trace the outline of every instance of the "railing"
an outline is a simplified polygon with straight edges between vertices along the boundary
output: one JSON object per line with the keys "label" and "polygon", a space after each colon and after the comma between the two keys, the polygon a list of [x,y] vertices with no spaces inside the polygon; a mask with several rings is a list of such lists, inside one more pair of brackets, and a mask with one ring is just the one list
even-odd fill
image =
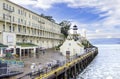
{"label": "railing", "polygon": [[62,66],[65,64],[65,61],[59,61],[55,63],[47,63],[46,66],[44,66],[41,70],[37,69],[36,70],[36,71],[28,73],[23,76],[18,78],[19,79],[34,79],[39,76],[46,73],[50,72],[50,71]]}
{"label": "railing", "polygon": [[[39,77],[36,77],[35,79],[54,79],[56,77],[56,79],[60,79],[56,77],[55,77],[60,75],[60,73],[62,73],[65,72],[66,70],[69,70],[69,68],[73,67],[75,65],[78,64],[79,62],[82,62],[82,64],[86,65],[84,68],[92,61],[89,62],[87,61],[88,64],[86,65],[86,60],[88,58],[91,57],[91,60],[95,57],[95,55],[98,54],[95,51],[97,51],[97,49],[96,48],[91,48],[91,50],[89,50],[89,52],[87,52],[86,53],[80,56],[81,56],[71,61],[71,62],[69,62],[63,65],[63,66],[61,66],[49,72],[42,74]],[[54,78],[51,78],[53,76]],[[84,60],[84,62],[82,62]],[[65,77],[64,79],[66,79]],[[61,78],[60,78],[61,79]],[[62,78],[63,79],[63,78]],[[76,78],[75,79],[76,79]]]}
{"label": "railing", "polygon": [[11,60],[1,59],[0,57],[0,63],[7,63],[9,65],[10,64],[11,65],[15,65],[16,67],[16,65],[20,67],[24,67],[24,62],[22,61]]}
{"label": "railing", "polygon": [[3,77],[15,75],[23,73],[23,68],[19,67],[15,65],[14,66],[10,65],[11,66],[4,67],[0,67],[0,77]]}

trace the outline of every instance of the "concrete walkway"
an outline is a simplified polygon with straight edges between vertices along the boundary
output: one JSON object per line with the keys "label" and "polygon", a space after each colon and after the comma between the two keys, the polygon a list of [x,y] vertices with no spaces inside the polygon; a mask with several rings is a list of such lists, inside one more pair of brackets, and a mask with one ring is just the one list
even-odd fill
{"label": "concrete walkway", "polygon": [[37,66],[40,62],[43,66],[44,65],[49,62],[53,62],[51,61],[56,60],[65,61],[65,57],[61,55],[62,54],[58,51],[56,51],[52,49],[47,49],[43,55],[43,53],[41,50],[38,55],[35,56],[37,57],[33,57],[29,58],[27,57],[21,60],[24,61],[25,65],[25,67],[23,69],[24,73],[10,78],[8,79],[16,79],[23,76],[28,73],[32,71],[31,70],[30,67],[32,63],[36,63]]}

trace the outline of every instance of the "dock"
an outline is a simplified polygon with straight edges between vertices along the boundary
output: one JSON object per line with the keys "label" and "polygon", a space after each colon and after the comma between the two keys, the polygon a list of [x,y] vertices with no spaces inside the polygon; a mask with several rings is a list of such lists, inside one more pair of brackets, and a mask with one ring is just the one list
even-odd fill
{"label": "dock", "polygon": [[80,56],[74,60],[70,62],[69,62],[62,66],[57,68],[57,69],[51,71],[47,73],[42,74],[38,77],[34,78],[37,79],[72,79],[70,78],[76,79],[76,76],[82,72],[91,62],[96,56],[98,54],[98,50],[95,46],[95,48],[91,48],[91,51],[88,52]]}

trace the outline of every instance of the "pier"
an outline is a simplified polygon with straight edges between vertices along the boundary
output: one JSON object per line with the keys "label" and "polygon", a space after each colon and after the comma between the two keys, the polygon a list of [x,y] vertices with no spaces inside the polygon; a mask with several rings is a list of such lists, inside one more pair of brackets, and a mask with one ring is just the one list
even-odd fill
{"label": "pier", "polygon": [[35,78],[36,79],[72,79],[70,78],[76,79],[76,76],[82,72],[91,62],[96,56],[98,53],[98,49],[96,47],[92,47],[94,48],[91,48],[91,50],[84,54],[78,57],[74,60],[65,64],[66,65],[61,66],[56,69],[46,73],[40,75],[39,77]]}

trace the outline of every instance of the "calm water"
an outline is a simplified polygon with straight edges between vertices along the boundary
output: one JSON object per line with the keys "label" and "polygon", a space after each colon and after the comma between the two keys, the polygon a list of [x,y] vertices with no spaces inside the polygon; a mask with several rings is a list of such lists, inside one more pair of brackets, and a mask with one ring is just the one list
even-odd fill
{"label": "calm water", "polygon": [[115,45],[96,45],[99,49],[99,53],[95,59],[93,61],[83,72],[84,73],[81,73],[78,77],[78,79],[120,79],[120,45],[116,44],[117,45],[113,44]]}

